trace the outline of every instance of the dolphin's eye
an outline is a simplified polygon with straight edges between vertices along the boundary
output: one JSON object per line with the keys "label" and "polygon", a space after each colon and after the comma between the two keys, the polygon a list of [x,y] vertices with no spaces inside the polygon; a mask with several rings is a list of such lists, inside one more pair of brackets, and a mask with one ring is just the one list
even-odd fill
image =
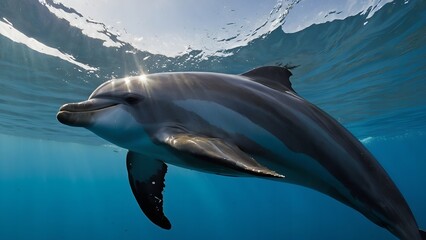
{"label": "dolphin's eye", "polygon": [[124,99],[124,100],[127,104],[132,105],[139,103],[142,99],[140,97],[133,95],[128,95],[130,96],[126,96]]}

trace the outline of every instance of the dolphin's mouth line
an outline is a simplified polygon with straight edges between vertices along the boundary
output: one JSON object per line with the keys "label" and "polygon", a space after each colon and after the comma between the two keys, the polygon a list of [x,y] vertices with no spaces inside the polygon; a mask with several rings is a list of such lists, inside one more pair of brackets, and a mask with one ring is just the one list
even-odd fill
{"label": "dolphin's mouth line", "polygon": [[113,107],[119,104],[115,101],[113,101],[106,99],[89,99],[89,100],[77,103],[71,103],[63,105],[59,110],[59,112],[60,112],[81,113],[99,111],[104,109]]}
{"label": "dolphin's mouth line", "polygon": [[58,113],[64,112],[75,113],[82,113],[93,112],[106,109],[109,108],[111,108],[118,105],[118,103],[114,104],[112,104],[108,106],[104,106],[95,108],[79,109],[67,109],[66,106],[67,104],[63,106],[60,108]]}
{"label": "dolphin's mouth line", "polygon": [[97,112],[103,111],[107,109],[112,108],[120,104],[119,102],[111,100],[105,99],[89,99],[89,100],[77,103],[71,103],[63,105],[59,110],[56,116],[58,121],[66,125],[80,127],[86,127],[90,125],[92,121],[92,116]]}

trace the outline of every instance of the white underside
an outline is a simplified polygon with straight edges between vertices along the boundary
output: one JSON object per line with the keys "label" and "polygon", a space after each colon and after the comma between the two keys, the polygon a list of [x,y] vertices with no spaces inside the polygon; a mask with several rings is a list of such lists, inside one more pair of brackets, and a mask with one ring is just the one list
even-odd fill
{"label": "white underside", "polygon": [[[246,117],[234,111],[216,103],[212,102],[197,100],[183,100],[174,103],[179,106],[197,115],[205,120],[210,124],[215,126],[229,133],[242,135],[255,142],[272,153],[277,156],[283,156],[274,164],[275,169],[270,169],[285,176],[284,181],[288,180],[297,184],[304,185],[305,176],[294,172],[289,172],[295,167],[302,168],[311,175],[335,187],[340,189],[339,192],[345,192],[343,186],[324,168],[315,160],[304,154],[291,151],[287,146],[272,134]],[[143,126],[127,111],[121,106],[117,106],[101,113],[96,116],[96,123],[89,129],[101,137],[119,146],[141,154],[148,160],[161,160],[167,163],[191,169],[197,169],[193,166],[189,166],[187,162],[174,155],[163,145],[158,145],[153,143],[150,136],[146,133]],[[270,161],[259,156],[256,159],[259,163],[268,167],[272,165]],[[287,176],[297,176],[293,179],[287,179]],[[191,126],[185,126],[190,130]]]}

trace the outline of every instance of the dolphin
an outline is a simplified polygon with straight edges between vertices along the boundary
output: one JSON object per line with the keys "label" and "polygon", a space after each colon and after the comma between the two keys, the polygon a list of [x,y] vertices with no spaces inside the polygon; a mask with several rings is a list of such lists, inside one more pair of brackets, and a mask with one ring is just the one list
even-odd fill
{"label": "dolphin", "polygon": [[86,101],[64,104],[56,115],[59,122],[71,126],[86,128],[106,140],[128,150],[126,162],[131,189],[141,209],[152,222],[165,229],[171,229],[170,222],[163,212],[163,192],[167,163],[189,169],[221,175],[241,177],[257,177],[300,185],[319,191],[358,211],[374,223],[388,230],[400,239],[411,240],[426,239],[426,233],[420,230],[412,213],[404,198],[389,176],[368,150],[347,130],[329,115],[297,94],[289,80],[291,73],[287,68],[266,66],[238,75],[204,72],[184,72],[151,74],[110,80],[99,86]]}

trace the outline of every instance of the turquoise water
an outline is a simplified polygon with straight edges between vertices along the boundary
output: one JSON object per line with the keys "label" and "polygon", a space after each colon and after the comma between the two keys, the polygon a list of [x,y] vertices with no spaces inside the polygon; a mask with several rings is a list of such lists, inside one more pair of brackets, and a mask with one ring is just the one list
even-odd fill
{"label": "turquoise water", "polygon": [[[111,35],[121,47],[106,47],[101,40],[86,36],[82,31],[56,16],[37,0],[0,0],[0,158],[0,239],[264,239],[396,239],[390,233],[372,223],[355,211],[326,196],[302,187],[257,179],[231,178],[200,173],[171,166],[167,175],[164,196],[165,212],[174,225],[171,231],[164,231],[149,222],[140,210],[131,192],[125,168],[125,150],[112,146],[86,130],[67,127],[57,122],[55,116],[60,105],[85,99],[101,83],[111,78],[139,74],[142,70],[149,73],[171,71],[210,71],[232,73],[240,73],[258,66],[280,64],[294,66],[292,81],[294,88],[300,95],[319,106],[338,120],[361,140],[384,167],[400,189],[415,215],[420,227],[426,228],[426,148],[426,26],[426,1],[394,1],[385,5],[367,20],[367,14],[360,14],[340,20],[314,25],[294,33],[286,33],[277,28],[251,41],[246,45],[220,51],[225,54],[205,55],[202,50],[192,50],[179,56],[167,56],[139,50]],[[46,46],[74,57],[69,59],[50,55],[18,38],[14,29]]]}

